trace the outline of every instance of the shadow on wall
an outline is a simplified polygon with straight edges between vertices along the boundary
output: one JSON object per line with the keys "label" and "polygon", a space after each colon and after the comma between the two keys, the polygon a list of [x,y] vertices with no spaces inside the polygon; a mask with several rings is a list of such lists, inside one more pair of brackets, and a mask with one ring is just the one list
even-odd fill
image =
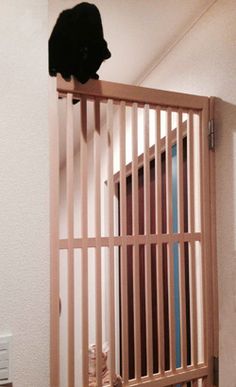
{"label": "shadow on wall", "polygon": [[216,210],[217,232],[217,247],[218,269],[219,293],[219,309],[220,313],[219,320],[219,336],[220,364],[222,364],[222,374],[220,368],[220,385],[229,386],[228,382],[232,381],[232,375],[236,362],[236,340],[235,336],[236,316],[236,284],[235,280],[236,276],[236,106],[216,98],[215,103],[216,154]]}

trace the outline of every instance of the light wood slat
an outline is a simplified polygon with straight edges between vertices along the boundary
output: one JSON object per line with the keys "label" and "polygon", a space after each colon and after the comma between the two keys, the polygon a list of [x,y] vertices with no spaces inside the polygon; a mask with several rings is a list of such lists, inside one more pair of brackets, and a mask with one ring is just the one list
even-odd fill
{"label": "light wood slat", "polygon": [[[189,245],[190,249],[189,248],[190,272],[190,299],[191,321],[191,341],[192,363],[195,367],[197,363],[198,344],[197,333],[197,309],[196,286],[196,273],[195,250],[195,244],[192,240]],[[188,222],[189,232],[194,232],[195,226],[194,196],[194,155],[193,132],[193,113],[191,110],[189,113],[189,120],[187,128],[187,137],[188,139],[187,144],[188,175]]]}
{"label": "light wood slat", "polygon": [[158,234],[162,234],[162,188],[161,181],[162,177],[161,166],[161,161],[162,147],[165,147],[165,139],[162,145],[161,143],[162,139],[161,138],[161,121],[160,116],[161,114],[160,107],[156,107],[156,120],[155,143],[155,149],[154,153],[155,157],[155,188],[156,186],[155,193],[155,201],[156,205],[155,209],[156,213],[155,219],[156,227],[156,233]]}
{"label": "light wood slat", "polygon": [[[149,376],[153,376],[153,343],[152,320],[152,304],[151,271],[151,246],[149,240],[147,239],[148,242],[145,245],[145,290],[146,312],[146,336],[147,358],[147,372]],[[145,104],[144,111],[144,231],[145,235],[149,238],[150,232],[150,171],[149,148],[149,106]]]}
{"label": "light wood slat", "polygon": [[[201,209],[202,205],[201,200],[201,184],[202,186],[201,177],[201,160],[201,129],[200,125],[201,121],[201,116],[194,114],[193,117],[194,128],[193,129],[194,159],[194,192],[195,196],[194,198],[195,227],[195,231],[201,230]],[[195,243],[195,254],[196,276],[196,289],[197,307],[196,305],[197,313],[197,323],[198,345],[197,361],[199,362],[203,361],[204,355],[203,351],[204,345],[203,341],[204,339],[204,335],[203,322],[204,318],[203,313],[204,312],[203,303],[202,273],[203,264],[202,259],[202,247],[200,243],[199,244]]]}
{"label": "light wood slat", "polygon": [[95,186],[94,192],[95,224],[96,248],[95,261],[95,265],[96,271],[95,275],[96,291],[95,300],[96,298],[96,307],[95,305],[96,313],[96,377],[97,387],[102,387],[102,286],[101,279],[102,275],[101,264],[101,148],[100,125],[100,104],[98,100],[95,100],[94,105],[95,122],[94,139],[94,168],[95,176],[94,174]]}
{"label": "light wood slat", "polygon": [[[157,307],[158,329],[158,368],[161,375],[164,373],[165,367],[165,357],[164,350],[165,346],[164,323],[164,306],[163,299],[164,301],[163,288],[163,263],[162,244],[160,240],[156,247],[156,254],[157,258],[156,263],[157,293]],[[158,235],[162,235],[162,190],[161,153],[161,134],[160,107],[156,107],[156,120],[155,143],[155,214],[156,232]]]}
{"label": "light wood slat", "polygon": [[109,99],[107,106],[107,122],[108,156],[108,206],[109,228],[109,344],[110,348],[109,353],[109,357],[110,381],[111,386],[115,371],[115,292],[114,285],[115,281],[114,252],[114,198],[115,194],[114,191],[113,168],[113,105],[113,101]]}
{"label": "light wood slat", "polygon": [[[127,235],[123,237],[121,236],[114,236],[113,241],[114,246],[121,246],[123,242],[123,244],[129,245],[133,245],[136,243],[140,245],[143,245],[148,242],[152,244],[171,243],[183,242],[200,241],[203,239],[201,233],[195,233],[191,234],[185,233],[181,235],[179,234],[174,234],[170,235],[166,234],[158,235],[152,234],[148,236],[142,235],[137,235],[135,236],[131,235]],[[86,238],[86,243],[88,248],[96,247],[96,238],[92,237],[88,237],[90,238]],[[73,242],[73,248],[81,248],[84,242],[83,238],[76,239],[75,238]],[[101,237],[101,247],[109,247],[109,237]],[[62,239],[59,244],[60,249],[68,249],[68,240]]]}
{"label": "light wood slat", "polygon": [[168,272],[168,302],[169,322],[169,326],[170,348],[170,368],[174,373],[176,370],[176,343],[175,322],[175,314],[174,293],[174,265],[173,248],[173,244],[171,243],[167,245],[167,250]]}
{"label": "light wood slat", "polygon": [[188,224],[189,226],[189,230],[187,231],[191,232],[194,231],[195,227],[195,223],[194,202],[194,150],[194,145],[193,140],[194,142],[193,129],[194,131],[193,124],[193,113],[191,110],[189,113],[189,119],[187,127],[187,136],[188,142],[187,140],[188,148],[187,152],[188,162],[188,203],[189,205],[188,210],[189,220]]}
{"label": "light wood slat", "polygon": [[164,323],[164,306],[163,299],[164,301],[163,288],[163,255],[162,244],[158,244],[156,249],[157,259],[156,269],[157,273],[156,272],[157,284],[157,309],[158,317],[157,315],[158,321],[158,368],[159,372],[162,376],[165,370],[165,346]]}
{"label": "light wood slat", "polygon": [[81,198],[80,208],[81,218],[82,249],[82,263],[81,267],[82,273],[81,283],[82,315],[82,386],[88,386],[88,333],[89,335],[88,328],[89,315],[88,310],[88,249],[87,245],[88,229],[88,188],[87,184],[88,170],[88,161],[87,138],[87,102],[85,98],[81,98],[80,103],[81,122],[80,135],[80,162],[81,172],[80,176]]}
{"label": "light wood slat", "polygon": [[171,92],[141,87],[110,82],[89,79],[89,81],[84,84],[79,83],[74,77],[70,82],[65,81],[59,74],[57,77],[57,89],[61,94],[69,92],[78,97],[84,95],[92,97],[98,97],[104,100],[111,99],[121,101],[129,101],[131,104],[135,102],[139,103],[142,105],[147,104],[156,106],[156,105],[176,107],[178,109],[179,107],[195,109],[201,109],[208,98],[189,94]]}
{"label": "light wood slat", "polygon": [[[206,276],[207,265],[205,257],[206,257],[206,247],[205,249],[206,244],[204,232],[205,220],[205,209],[203,205],[203,202],[205,199],[204,177],[206,165],[204,163],[204,145],[203,122],[204,120],[206,125],[208,118],[208,113],[209,112],[205,111],[200,113],[200,142],[199,140],[200,152],[200,193],[201,213],[201,221],[202,241],[201,245],[202,261],[202,268],[203,300],[203,347],[204,361],[207,365],[208,355],[208,334],[207,330],[208,322],[208,310],[207,306],[208,302],[207,297],[207,274]],[[203,379],[203,387],[208,385],[207,379]]]}
{"label": "light wood slat", "polygon": [[[179,244],[179,252],[180,274],[180,303],[181,325],[180,327],[181,331],[181,362],[184,369],[187,367],[187,345],[186,322],[186,292],[185,269],[185,261],[184,244],[182,240]],[[183,190],[184,186],[183,179],[183,142],[182,119],[182,112],[181,109],[178,113],[177,139],[177,177],[178,207],[178,233],[184,233],[184,194]]]}
{"label": "light wood slat", "polygon": [[[134,305],[134,329],[135,363],[135,375],[136,379],[140,379],[141,375],[141,342],[140,319],[140,283],[139,246],[136,241],[133,246],[133,283]],[[139,212],[138,189],[138,146],[137,123],[137,105],[135,102],[132,107],[132,225],[133,235],[135,236],[139,234]]]}
{"label": "light wood slat", "polygon": [[187,365],[187,347],[186,314],[186,289],[185,268],[185,257],[184,244],[182,241],[179,245],[179,251],[180,273],[180,307],[181,323],[180,327],[181,331],[181,363],[183,368],[186,369]]}
{"label": "light wood slat", "polygon": [[[216,177],[214,173],[216,169],[215,158],[215,151],[212,150],[208,155],[209,161],[209,172],[210,191],[209,196],[210,200],[209,207],[210,233],[211,243],[210,247],[211,257],[211,261],[209,266],[211,267],[210,274],[212,278],[212,323],[213,327],[212,332],[213,337],[212,340],[212,350],[215,357],[219,357],[219,319],[218,306],[219,302],[218,297],[218,275],[217,254],[216,237],[217,239],[216,230]],[[209,104],[209,119],[214,121],[215,99],[214,97],[210,97]]]}
{"label": "light wood slat", "polygon": [[[174,293],[174,265],[173,248],[173,244],[170,242],[167,246],[168,273],[168,291],[169,323],[170,349],[170,369],[174,372],[176,369],[176,350],[175,327],[175,316]],[[167,208],[167,233],[173,234],[173,223],[172,188],[172,145],[170,141],[171,125],[171,110],[172,109],[168,108],[167,113],[167,124],[166,147],[166,186]]]}
{"label": "light wood slat", "polygon": [[[208,188],[209,184],[208,167],[209,160],[208,137],[206,131],[206,127],[208,127],[209,121],[209,107],[207,103],[201,113],[200,128],[200,161],[201,201],[202,204],[201,209],[201,219],[202,241],[202,256],[203,278],[203,300],[204,322],[203,332],[204,336],[204,360],[206,364],[211,362],[211,338],[213,331],[212,326],[210,323],[212,307],[210,303],[211,296],[209,293],[209,288],[211,279],[208,276],[212,269],[209,263],[210,252],[209,251],[209,237],[210,239],[209,230],[209,192]],[[205,384],[208,385],[208,379]]]}
{"label": "light wood slat", "polygon": [[167,123],[166,144],[166,186],[167,208],[167,233],[172,234],[173,232],[173,214],[172,195],[172,145],[170,140],[171,134],[171,124],[172,120],[171,115],[171,110],[172,109],[168,108],[167,113]]}
{"label": "light wood slat", "polygon": [[[122,333],[122,374],[124,383],[128,383],[129,358],[128,357],[128,319],[127,280],[127,247],[122,238],[121,251],[121,293]],[[120,226],[122,236],[127,236],[127,221],[126,198],[126,173],[125,169],[126,163],[126,130],[125,107],[125,102],[121,102],[120,105],[120,177],[121,175],[120,184]]]}
{"label": "light wood slat", "polygon": [[53,89],[51,92],[54,98],[50,98],[50,103],[51,105],[49,110],[50,126],[50,133],[49,131],[50,139],[50,236],[51,234],[50,243],[50,293],[51,297],[50,304],[50,314],[51,318],[50,325],[50,386],[59,386],[60,380],[59,374],[60,368],[59,349],[60,345],[59,340],[59,274],[60,270],[59,263],[59,178],[59,132],[58,111],[57,94]]}
{"label": "light wood slat", "polygon": [[72,94],[67,94],[67,114],[66,137],[66,191],[67,213],[68,247],[68,386],[74,387],[75,383],[75,345],[74,347],[75,339],[74,314],[74,251],[73,247],[74,231],[74,144],[73,121],[72,98]]}
{"label": "light wood slat", "polygon": [[183,233],[184,231],[184,194],[183,190],[184,186],[183,179],[183,138],[182,115],[182,111],[181,109],[178,113],[178,117],[177,136],[177,165],[178,181],[177,185],[179,186],[177,187],[178,193],[178,229],[179,233]]}
{"label": "light wood slat", "polygon": [[196,366],[198,361],[198,343],[197,322],[197,306],[196,285],[196,264],[195,257],[196,259],[195,248],[195,241],[194,243],[193,241],[189,243],[190,275],[190,296],[191,302],[190,300],[191,320],[191,340],[192,344],[191,348],[192,356],[192,363],[195,367]]}

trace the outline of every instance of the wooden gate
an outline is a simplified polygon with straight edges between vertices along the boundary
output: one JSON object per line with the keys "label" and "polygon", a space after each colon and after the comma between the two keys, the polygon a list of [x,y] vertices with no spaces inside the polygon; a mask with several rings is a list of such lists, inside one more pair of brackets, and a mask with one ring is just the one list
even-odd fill
{"label": "wooden gate", "polygon": [[[58,76],[57,89],[59,97],[58,112],[51,124],[51,387],[87,387],[94,379],[98,387],[104,385],[104,373],[112,386],[113,381],[120,376],[124,386],[173,386],[192,387],[213,386],[213,360],[217,355],[217,302],[214,206],[214,151],[210,150],[208,127],[212,114],[212,98],[176,93],[93,80],[83,86],[75,81],[67,82]],[[91,352],[96,358],[95,363],[91,358]],[[104,362],[107,355],[107,369]]]}

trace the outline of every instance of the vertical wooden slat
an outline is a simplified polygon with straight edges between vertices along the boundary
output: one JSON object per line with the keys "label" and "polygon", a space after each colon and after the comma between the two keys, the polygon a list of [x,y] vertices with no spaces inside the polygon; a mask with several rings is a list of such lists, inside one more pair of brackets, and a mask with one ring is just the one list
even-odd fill
{"label": "vertical wooden slat", "polygon": [[[136,379],[140,379],[141,375],[141,357],[140,316],[140,279],[139,250],[139,245],[135,237],[135,242],[133,246],[133,283],[134,305],[134,325],[135,367],[135,375]],[[137,123],[137,105],[135,102],[132,106],[132,218],[133,223],[132,226],[133,234],[136,238],[139,233],[139,212],[138,189],[138,146]]]}
{"label": "vertical wooden slat", "polygon": [[[208,314],[207,318],[208,328],[208,364],[212,364],[212,354],[218,357],[218,343],[216,337],[218,337],[216,329],[218,324],[217,310],[215,309],[217,298],[217,292],[216,277],[217,271],[216,258],[213,253],[216,253],[214,244],[215,244],[214,236],[212,232],[214,229],[215,214],[213,215],[215,211],[214,194],[214,163],[214,150],[209,151],[209,142],[207,145],[208,136],[206,130],[204,132],[204,160],[207,167],[204,172],[204,179],[203,186],[207,180],[208,182],[207,186],[204,187],[205,193],[206,206],[204,215],[205,217],[205,221],[204,228],[206,241],[211,241],[204,245],[206,249],[204,259],[206,265],[207,283],[207,289],[206,289],[208,300]],[[206,118],[209,125],[209,119],[213,119],[214,106],[213,105],[213,98],[210,98],[208,105],[208,109],[205,109],[204,120],[202,123],[203,127],[206,127]],[[210,373],[208,384],[212,384],[213,372]]]}
{"label": "vertical wooden slat", "polygon": [[160,107],[156,107],[156,121],[155,142],[155,188],[156,186],[155,195],[155,201],[156,205],[155,209],[156,215],[155,219],[156,227],[156,232],[158,235],[162,234],[162,190],[161,179],[162,175],[161,170],[161,151],[162,153],[161,146],[161,112]]}
{"label": "vertical wooden slat", "polygon": [[50,293],[51,297],[50,308],[50,314],[51,318],[50,325],[50,383],[51,387],[60,385],[59,374],[60,365],[59,356],[59,167],[59,129],[57,105],[57,99],[58,97],[53,86],[52,95],[55,98],[50,98],[51,105],[49,110],[50,118],[50,236],[51,234],[50,243],[50,255],[51,259],[50,266]]}
{"label": "vertical wooden slat", "polygon": [[100,105],[99,100],[95,100],[94,106],[95,110],[95,120],[94,143],[94,167],[95,177],[94,175],[95,183],[94,195],[95,203],[95,230],[96,244],[95,265],[96,271],[95,275],[96,287],[96,352],[96,377],[97,387],[102,387],[102,291],[101,278],[102,274],[101,269],[101,149],[100,126]]}
{"label": "vertical wooden slat", "polygon": [[[206,123],[207,125],[208,115],[208,111],[203,111],[200,115],[200,125],[199,129],[200,135],[199,145],[200,149],[199,148],[200,156],[200,193],[201,213],[200,217],[201,219],[201,225],[202,241],[201,245],[202,267],[203,301],[203,349],[204,363],[207,364],[208,347],[207,343],[208,337],[207,327],[208,323],[207,322],[208,318],[207,297],[207,278],[206,274],[207,266],[205,255],[206,251],[205,246],[206,245],[204,228],[205,226],[205,210],[203,204],[205,200],[204,187],[204,173],[206,166],[204,162],[204,139],[203,128]],[[207,383],[206,379],[203,379],[203,385],[204,387]]]}
{"label": "vertical wooden slat", "polygon": [[[164,316],[163,293],[163,274],[162,249],[162,245],[158,244],[156,247],[157,265],[156,263],[157,292],[157,307],[158,329],[158,369],[160,374],[163,374],[165,367],[164,361],[165,357],[164,350],[165,346],[164,337]],[[162,235],[162,187],[161,180],[162,182],[161,165],[161,138],[160,140],[161,132],[160,107],[156,107],[156,120],[155,143],[155,215],[156,231],[157,235]]]}
{"label": "vertical wooden slat", "polygon": [[181,330],[181,362],[184,369],[187,367],[187,345],[186,322],[186,293],[185,270],[185,263],[184,244],[183,240],[184,228],[184,196],[183,187],[184,189],[183,180],[183,143],[182,120],[182,112],[181,109],[178,113],[177,138],[177,177],[178,207],[178,231],[180,235],[179,251],[180,273],[180,298]]}
{"label": "vertical wooden slat", "polygon": [[[174,266],[173,249],[173,245],[170,241],[167,246],[168,256],[168,295],[169,317],[169,325],[170,347],[170,369],[174,372],[176,369],[176,351],[175,328],[175,316],[174,293]],[[173,219],[172,196],[172,155],[171,132],[171,110],[172,109],[168,108],[167,113],[167,124],[166,147],[166,184],[167,206],[167,233],[172,236],[173,233]]]}
{"label": "vertical wooden slat", "polygon": [[[200,153],[201,145],[200,138],[201,140],[200,119],[201,121],[200,114],[194,113],[193,118],[193,134],[194,156],[194,198],[195,228],[194,232],[201,231],[201,209],[202,205],[201,200],[201,183],[200,160],[201,158]],[[196,307],[197,321],[197,334],[198,338],[197,359],[198,363],[203,361],[203,303],[202,280],[202,264],[201,243],[195,243],[195,249],[196,283],[196,293],[197,303]]]}
{"label": "vertical wooden slat", "polygon": [[190,270],[190,296],[191,302],[190,300],[191,320],[191,339],[192,347],[191,345],[192,359],[192,363],[195,367],[196,366],[198,361],[198,342],[197,321],[197,305],[196,284],[196,265],[195,242],[193,241],[189,243],[189,248]]}
{"label": "vertical wooden slat", "polygon": [[120,213],[121,223],[120,221],[121,229],[122,242],[121,249],[121,309],[122,319],[121,317],[122,325],[122,374],[124,383],[128,383],[128,372],[129,368],[128,353],[128,311],[127,288],[127,246],[125,242],[125,238],[127,234],[127,221],[126,198],[126,129],[125,106],[125,102],[122,101],[120,104]]}
{"label": "vertical wooden slat", "polygon": [[178,188],[178,230],[180,234],[184,234],[184,199],[183,186],[184,188],[183,181],[183,141],[182,120],[182,112],[181,109],[178,113],[177,137],[177,161],[178,185],[177,190]]}
{"label": "vertical wooden slat", "polygon": [[[200,152],[201,156],[200,160],[201,184],[201,203],[204,203],[201,208],[201,219],[202,241],[202,253],[203,275],[203,299],[204,321],[204,360],[205,364],[211,364],[212,348],[211,338],[213,333],[212,324],[210,323],[212,310],[212,300],[210,292],[210,285],[211,277],[209,276],[211,271],[210,259],[209,242],[210,237],[209,206],[209,159],[208,136],[207,130],[209,123],[209,107],[207,103],[201,112],[200,129]],[[207,386],[211,381],[210,375],[204,382]]]}
{"label": "vertical wooden slat", "polygon": [[[197,335],[197,309],[196,286],[196,274],[195,251],[195,242],[191,241],[189,244],[190,250],[189,248],[190,270],[190,299],[191,321],[191,341],[192,363],[195,367],[197,363],[198,344]],[[195,229],[195,222],[194,199],[194,155],[193,132],[193,113],[191,110],[189,113],[189,118],[187,128],[187,139],[188,137],[187,146],[188,179],[188,217],[189,233],[194,233]]]}
{"label": "vertical wooden slat", "polygon": [[82,275],[81,283],[82,315],[82,386],[88,386],[88,325],[89,321],[88,304],[88,246],[87,242],[88,234],[88,188],[87,184],[88,170],[87,131],[87,103],[86,98],[82,97],[80,101],[81,126],[80,131],[80,165],[81,169],[80,174],[81,200],[80,206],[81,220],[82,251],[82,263],[81,267]]}
{"label": "vertical wooden slat", "polygon": [[[218,336],[219,329],[218,296],[218,269],[217,260],[216,237],[217,239],[216,230],[216,189],[215,170],[216,166],[215,159],[215,151],[212,150],[209,154],[210,174],[210,208],[211,230],[211,252],[212,262],[211,266],[212,270],[211,273],[212,277],[213,295],[213,322],[214,326],[213,337],[213,346],[214,356],[218,357],[219,351],[219,334]],[[209,119],[214,121],[214,110],[215,98],[210,96],[209,107]]]}
{"label": "vertical wooden slat", "polygon": [[114,190],[113,167],[113,105],[113,101],[109,100],[107,104],[107,119],[108,159],[108,206],[109,228],[109,340],[110,348],[109,357],[110,363],[109,367],[110,371],[110,384],[112,385],[114,375],[115,371],[115,293],[114,286],[115,280],[114,269],[115,271],[114,262],[114,197],[115,195]]}
{"label": "vertical wooden slat", "polygon": [[173,215],[172,194],[172,153],[171,132],[171,124],[172,120],[171,113],[171,108],[167,108],[167,122],[166,143],[166,184],[167,206],[167,230],[168,234],[173,234]]}
{"label": "vertical wooden slat", "polygon": [[153,376],[153,344],[152,321],[152,298],[151,275],[151,247],[150,242],[148,238],[150,234],[150,170],[149,147],[149,106],[145,104],[144,111],[144,226],[145,234],[147,238],[147,241],[145,245],[145,290],[146,312],[146,332],[147,354],[147,372],[148,376]]}
{"label": "vertical wooden slat", "polygon": [[68,240],[68,386],[74,387],[75,383],[74,377],[75,371],[75,352],[74,343],[75,339],[74,324],[74,251],[73,247],[74,229],[74,156],[73,121],[72,98],[72,94],[67,93],[67,114],[66,137],[66,188],[67,210],[67,218]]}

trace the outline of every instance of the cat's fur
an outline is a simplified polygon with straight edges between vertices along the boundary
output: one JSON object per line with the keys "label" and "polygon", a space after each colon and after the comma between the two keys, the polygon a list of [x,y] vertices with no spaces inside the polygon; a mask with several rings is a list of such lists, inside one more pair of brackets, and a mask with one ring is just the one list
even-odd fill
{"label": "cat's fur", "polygon": [[81,83],[87,82],[90,78],[99,79],[97,72],[102,62],[106,59],[110,58],[111,54],[103,37],[103,30],[101,18],[99,11],[95,5],[86,2],[82,2],[74,7],[63,11],[59,16],[49,39],[49,74],[54,77],[59,72],[65,80],[70,80],[72,75],[77,78]]}

